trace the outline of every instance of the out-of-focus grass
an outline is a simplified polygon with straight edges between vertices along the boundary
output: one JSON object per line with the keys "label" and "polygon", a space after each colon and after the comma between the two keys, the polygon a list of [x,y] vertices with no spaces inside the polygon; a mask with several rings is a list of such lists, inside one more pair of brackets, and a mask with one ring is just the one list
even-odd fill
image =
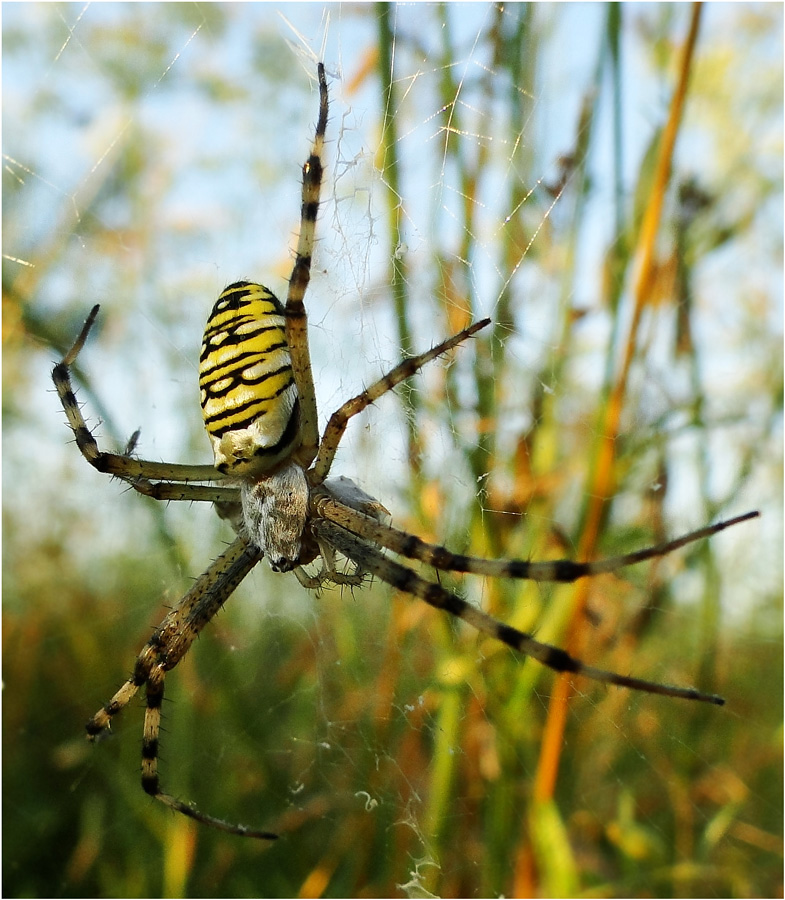
{"label": "out-of-focus grass", "polygon": [[[124,679],[147,632],[227,537],[208,509],[168,509],[128,495],[86,467],[63,429],[51,431],[51,483],[24,468],[41,455],[36,390],[95,297],[90,268],[106,269],[102,326],[85,353],[83,398],[109,444],[142,423],[145,453],[155,439],[151,421],[120,421],[123,404],[161,378],[148,415],[160,423],[174,379],[173,425],[182,454],[203,461],[193,369],[200,324],[211,305],[187,265],[219,251],[183,241],[157,204],[181,163],[156,168],[170,151],[165,124],[141,120],[149,132],[122,131],[116,164],[97,167],[48,234],[25,245],[24,206],[40,179],[6,169],[7,255],[30,258],[36,268],[5,267],[4,890],[6,896],[339,896],[442,895],[753,896],[781,894],[782,633],[779,596],[748,535],[726,536],[659,562],[586,584],[585,611],[569,629],[577,588],[483,581],[459,586],[496,616],[558,644],[574,640],[583,657],[607,668],[720,691],[729,701],[722,710],[577,683],[557,710],[553,675],[380,585],[304,598],[297,583],[258,568],[168,680],[161,767],[166,788],[213,814],[282,832],[271,849],[199,828],[150,802],[138,784],[141,712],[134,704],[118,719],[114,739],[89,747],[80,726]],[[490,9],[470,45],[450,7],[432,8],[409,20],[391,6],[344,63],[346,83],[376,90],[382,176],[375,183],[380,259],[362,321],[396,312],[378,342],[424,347],[485,313],[494,326],[380,410],[360,443],[380,484],[397,467],[397,524],[464,552],[535,559],[577,555],[597,492],[594,472],[625,350],[630,356],[593,553],[616,555],[779,495],[780,355],[770,285],[740,263],[782,185],[727,136],[739,108],[757,102],[762,123],[768,96],[741,79],[730,49],[698,41],[674,162],[665,183],[653,188],[660,139],[677,80],[690,11],[641,15],[610,5],[574,120],[573,140],[559,166],[538,152],[539,109],[550,90],[548,41],[560,33],[545,7]],[[169,46],[139,37],[130,7],[111,27],[89,16],[78,33],[92,63],[134,112],[174,56]],[[273,62],[265,58],[246,82],[208,56],[191,89],[211,102],[211,124],[237,103],[252,119]],[[226,47],[236,10],[148,7],[166,18],[160,33],[190,35],[203,52]],[[660,100],[642,125],[631,110],[623,56],[642,30]],[[631,324],[642,220],[655,190],[664,201],[650,286],[638,326]],[[316,337],[352,335],[359,305],[326,304],[319,272],[308,302]],[[341,89],[332,84],[331,154],[344,152]],[[737,21],[752,41],[779,15],[771,8]],[[32,131],[54,101],[43,91],[19,121]],[[320,225],[326,259],[340,204],[326,200]],[[328,371],[355,357],[338,346],[333,360],[315,359],[322,397]],[[236,147],[260,169],[269,164],[263,141]],[[690,152],[718,134],[728,139],[696,166]],[[631,160],[630,130],[641,128],[650,151]],[[721,295],[711,269],[723,254],[729,261]],[[22,32],[6,32],[6,52],[23,53]],[[58,47],[55,19],[35,39]],[[277,241],[284,229],[274,214],[264,244]],[[51,308],[66,276],[69,306]],[[432,182],[413,164],[427,154]],[[558,752],[546,749],[545,734],[559,733]],[[312,107],[301,113],[306,147]],[[292,88],[300,108],[314,95]],[[194,74],[184,58],[173,78]],[[71,73],[68,54],[52,70]],[[166,264],[153,268],[162,239]],[[54,399],[45,413],[61,422]]]}

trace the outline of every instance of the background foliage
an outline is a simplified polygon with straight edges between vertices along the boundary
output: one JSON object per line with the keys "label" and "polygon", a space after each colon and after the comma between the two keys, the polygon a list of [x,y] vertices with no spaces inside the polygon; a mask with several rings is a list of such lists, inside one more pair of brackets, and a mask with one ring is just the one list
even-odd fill
{"label": "background foliage", "polygon": [[[778,5],[704,8],[693,54],[684,51],[696,11],[689,6],[466,6],[375,7],[21,4],[4,8],[3,549],[4,896],[781,896],[782,754],[781,478],[782,12]],[[310,308],[315,377],[323,415],[411,350],[429,345],[481,314],[493,317],[492,331],[382,403],[354,428],[337,464],[391,508],[397,524],[461,551],[528,558],[619,554],[745,509],[761,508],[764,518],[657,563],[573,587],[483,582],[459,586],[492,613],[607,668],[719,691],[729,700],[722,710],[565,681],[382,587],[314,596],[260,565],[169,680],[162,764],[163,784],[208,812],[282,832],[272,849],[201,829],[153,804],[139,788],[140,708],[125,710],[110,742],[88,747],[80,726],[123,680],[148,632],[229,537],[210,509],[148,503],[88,469],[69,439],[48,375],[94,301],[103,303],[99,326],[81,359],[80,398],[104,445],[120,448],[138,426],[144,457],[202,463],[210,454],[198,416],[195,369],[202,324],[221,287],[239,277],[263,277],[281,295],[297,219],[298,180],[316,113],[312,63],[302,44],[324,58],[331,76],[330,154]],[[677,84],[689,84],[684,110],[673,120]]]}

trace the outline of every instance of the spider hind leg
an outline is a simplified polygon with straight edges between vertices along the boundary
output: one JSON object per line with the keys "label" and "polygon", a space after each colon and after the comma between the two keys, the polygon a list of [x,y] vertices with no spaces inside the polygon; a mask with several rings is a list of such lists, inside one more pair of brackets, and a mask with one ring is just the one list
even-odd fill
{"label": "spider hind leg", "polygon": [[52,377],[56,390],[78,448],[85,459],[96,470],[117,477],[136,489],[138,480],[159,480],[185,482],[200,481],[215,481],[221,477],[212,466],[197,466],[142,460],[131,456],[138,437],[138,431],[131,437],[122,453],[114,453],[102,450],[85,420],[71,381],[71,369],[84,346],[99,313],[99,305],[95,305],[90,312],[75,342],[60,361],[53,368]]}

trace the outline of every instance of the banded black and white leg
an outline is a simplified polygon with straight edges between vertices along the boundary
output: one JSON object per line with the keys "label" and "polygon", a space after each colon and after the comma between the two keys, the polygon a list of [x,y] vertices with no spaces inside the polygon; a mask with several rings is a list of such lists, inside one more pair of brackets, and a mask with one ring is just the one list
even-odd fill
{"label": "banded black and white leg", "polygon": [[400,591],[417,597],[430,605],[466,622],[480,632],[498,640],[525,656],[529,656],[557,672],[567,672],[586,677],[592,680],[653,694],[723,705],[725,700],[718,695],[701,692],[693,688],[668,685],[632,677],[586,665],[562,649],[536,640],[532,635],[500,622],[445,588],[422,577],[412,570],[387,557],[361,538],[342,527],[325,519],[319,519],[313,526],[317,534],[367,571]]}
{"label": "banded black and white leg", "polygon": [[158,773],[159,736],[166,674],[174,668],[188,651],[202,630],[212,619],[241,582],[262,557],[259,551],[239,536],[230,546],[197,580],[175,608],[166,615],[137,658],[132,676],[87,724],[86,729],[91,740],[97,739],[111,727],[112,720],[133,698],[143,685],[147,689],[142,750],[142,786],[147,793],[175,811],[228,833],[273,841],[277,836],[270,832],[230,823],[203,813],[193,806],[183,802],[163,790]]}
{"label": "banded black and white leg", "polygon": [[210,465],[189,465],[141,460],[130,455],[136,442],[136,434],[131,440],[124,454],[102,451],[85,421],[71,382],[70,370],[82,349],[98,315],[100,305],[95,305],[89,314],[75,342],[60,362],[55,365],[52,376],[60,400],[80,451],[89,464],[99,471],[117,477],[136,489],[138,482],[164,481],[185,483],[222,480],[223,476]]}

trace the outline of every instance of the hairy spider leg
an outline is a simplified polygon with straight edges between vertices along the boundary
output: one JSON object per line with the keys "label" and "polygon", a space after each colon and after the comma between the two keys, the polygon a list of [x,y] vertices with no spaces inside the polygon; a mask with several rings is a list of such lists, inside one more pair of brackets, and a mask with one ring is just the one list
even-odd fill
{"label": "hairy spider leg", "polygon": [[322,519],[314,523],[313,528],[323,539],[328,541],[356,564],[398,590],[419,598],[430,605],[466,622],[479,631],[502,642],[523,655],[530,656],[542,664],[558,672],[569,672],[598,681],[649,693],[721,705],[726,701],[720,696],[701,692],[695,689],[657,683],[623,675],[586,665],[562,649],[536,640],[532,635],[500,622],[446,589],[417,575],[414,571],[390,559],[355,535],[335,523]]}

